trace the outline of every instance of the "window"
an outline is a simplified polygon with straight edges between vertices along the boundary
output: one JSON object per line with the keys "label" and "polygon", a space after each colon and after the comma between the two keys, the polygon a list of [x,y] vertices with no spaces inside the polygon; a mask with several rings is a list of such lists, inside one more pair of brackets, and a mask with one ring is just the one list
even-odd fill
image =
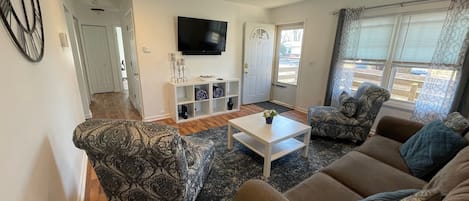
{"label": "window", "polygon": [[277,46],[277,58],[276,79],[277,83],[289,84],[293,85],[297,85],[298,74],[300,62],[302,46],[303,32],[303,25],[285,26],[279,26],[277,31],[278,35]]}
{"label": "window", "polygon": [[366,18],[361,21],[361,29],[359,42],[357,50],[347,50],[346,57],[349,58],[346,63],[345,68],[353,74],[352,85],[352,90],[356,90],[361,83],[366,82],[371,82],[382,86],[391,91],[391,99],[412,102],[417,99],[424,82],[427,75],[431,75],[432,78],[447,80],[453,80],[457,78],[453,70],[429,70],[432,59],[447,12],[432,12],[370,18]]}

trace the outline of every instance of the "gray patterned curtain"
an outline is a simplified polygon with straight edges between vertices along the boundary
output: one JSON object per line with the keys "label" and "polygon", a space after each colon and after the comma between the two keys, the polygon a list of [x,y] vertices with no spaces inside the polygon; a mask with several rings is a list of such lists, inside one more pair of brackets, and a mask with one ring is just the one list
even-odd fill
{"label": "gray patterned curtain", "polygon": [[[447,12],[447,16],[444,23],[436,49],[433,56],[429,72],[426,76],[425,81],[420,94],[416,102],[413,119],[423,122],[428,122],[437,119],[444,119],[449,112],[452,106],[461,78],[462,68],[469,45],[469,0],[452,0]],[[451,70],[452,74],[450,79],[443,77],[441,70]]]}
{"label": "gray patterned curtain", "polygon": [[339,20],[334,48],[333,57],[331,63],[331,67],[329,75],[329,81],[326,92],[325,105],[330,105],[334,106],[338,105],[338,100],[342,91],[349,91],[350,93],[353,79],[353,69],[344,68],[344,61],[348,58],[356,58],[357,54],[361,28],[360,19],[365,8],[353,8],[351,9],[341,9],[339,15]]}

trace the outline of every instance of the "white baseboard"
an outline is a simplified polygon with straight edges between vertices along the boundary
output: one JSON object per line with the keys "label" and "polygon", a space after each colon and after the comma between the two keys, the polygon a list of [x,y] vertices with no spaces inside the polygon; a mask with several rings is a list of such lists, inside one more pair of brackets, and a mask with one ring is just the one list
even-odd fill
{"label": "white baseboard", "polygon": [[297,107],[293,108],[297,111],[304,113],[307,113],[308,111],[308,109],[307,108],[299,107]]}
{"label": "white baseboard", "polygon": [[280,101],[274,100],[270,100],[270,102],[280,105],[286,107],[293,109],[296,108],[294,106]]}
{"label": "white baseboard", "polygon": [[161,114],[163,115],[159,115],[144,117],[143,120],[144,122],[148,122],[155,121],[163,119],[170,118],[170,114]]}
{"label": "white baseboard", "polygon": [[307,111],[308,109],[301,107],[299,107],[288,104],[278,101],[274,100],[271,100],[270,102],[286,107],[290,108],[303,113],[307,113]]}
{"label": "white baseboard", "polygon": [[87,111],[89,112],[84,114],[86,120],[87,119],[91,119],[92,118],[92,114],[91,111]]}
{"label": "white baseboard", "polygon": [[85,152],[83,155],[81,167],[81,174],[79,182],[78,190],[77,201],[84,201],[85,199],[86,184],[87,174],[88,158]]}

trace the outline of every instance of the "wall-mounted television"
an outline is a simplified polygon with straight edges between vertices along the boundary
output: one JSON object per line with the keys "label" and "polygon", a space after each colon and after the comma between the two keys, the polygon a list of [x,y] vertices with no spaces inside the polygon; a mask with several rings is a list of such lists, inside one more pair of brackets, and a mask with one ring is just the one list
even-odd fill
{"label": "wall-mounted television", "polygon": [[226,44],[227,26],[227,22],[221,21],[210,20],[193,18],[178,16],[178,51],[182,52],[183,55],[221,55],[221,52],[225,51]]}

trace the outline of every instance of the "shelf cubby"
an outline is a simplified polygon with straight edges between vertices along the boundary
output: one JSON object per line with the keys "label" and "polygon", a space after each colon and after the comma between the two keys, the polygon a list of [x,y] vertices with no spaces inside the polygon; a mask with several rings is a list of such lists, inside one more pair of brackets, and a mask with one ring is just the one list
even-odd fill
{"label": "shelf cubby", "polygon": [[[217,82],[212,84],[212,96],[214,99],[217,98],[221,98],[226,96],[226,83],[224,82]],[[215,91],[216,88],[221,88],[223,92],[222,96],[219,96],[215,97],[216,94]]]}
{"label": "shelf cubby", "polygon": [[237,81],[229,81],[231,82],[227,82],[226,92],[226,96],[237,96],[239,93],[239,82]]}
{"label": "shelf cubby", "polygon": [[[210,85],[208,84],[201,84],[199,85],[194,85],[194,95],[195,101],[199,101],[208,100],[210,97]],[[202,90],[206,92],[207,96],[207,97],[202,99],[202,98],[199,99],[197,95],[197,91],[200,91],[198,90]]]}
{"label": "shelf cubby", "polygon": [[230,111],[228,108],[228,103],[230,99],[231,99],[231,100],[233,104],[233,108],[230,110],[239,110],[239,100],[238,96],[234,96],[230,97],[227,97],[226,100],[227,110]]}
{"label": "shelf cubby", "polygon": [[206,101],[198,101],[194,103],[194,109],[195,117],[205,116],[210,114],[210,101],[208,100],[204,100]]}
{"label": "shelf cubby", "polygon": [[225,99],[215,99],[214,101],[213,99],[212,106],[212,113],[216,113],[225,112],[226,110],[226,108]]}
{"label": "shelf cubby", "polygon": [[180,86],[176,87],[176,91],[177,101],[178,104],[191,102],[194,101],[194,87],[193,85],[190,85],[186,86]]}
{"label": "shelf cubby", "polygon": [[[178,107],[177,114],[178,121],[187,120],[189,120],[193,118],[194,116],[194,103],[190,103],[188,104],[181,104],[176,107]],[[183,106],[187,107],[188,118],[186,119],[182,116],[180,114],[182,110]]]}

